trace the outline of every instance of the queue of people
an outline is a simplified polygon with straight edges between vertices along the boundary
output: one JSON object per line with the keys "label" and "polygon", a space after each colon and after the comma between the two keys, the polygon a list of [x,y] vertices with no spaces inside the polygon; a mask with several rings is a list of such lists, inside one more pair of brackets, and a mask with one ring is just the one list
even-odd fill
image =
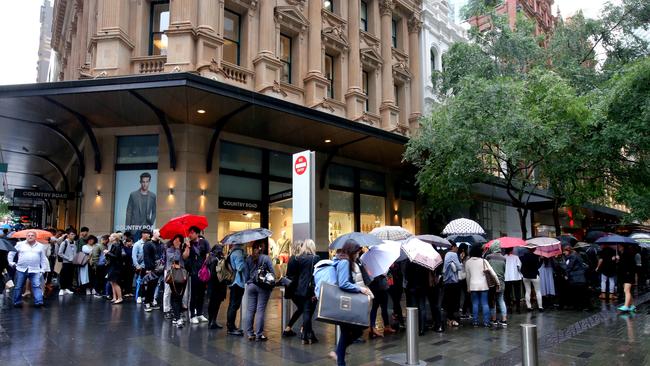
{"label": "queue of people", "polygon": [[[35,306],[44,306],[43,292],[55,294],[52,289],[58,284],[58,296],[63,297],[73,293],[104,298],[117,307],[131,297],[148,313],[162,309],[164,317],[181,329],[187,320],[193,325],[207,324],[210,330],[225,328],[216,321],[222,304],[227,299],[226,334],[260,342],[268,341],[265,331],[266,310],[276,278],[265,240],[225,247],[218,243],[213,246],[203,237],[198,227],[190,227],[187,237],[178,234],[166,243],[157,231],[142,230],[137,241],[128,233],[114,233],[97,237],[90,234],[88,228],[53,232],[48,245],[38,244],[35,233],[29,233],[7,256],[8,267],[15,272],[14,306],[22,307],[25,283],[29,282]],[[619,311],[635,311],[631,287],[640,283],[643,264],[637,247],[624,245],[602,247],[596,251],[597,261],[589,260],[593,246],[564,245],[561,255],[551,258],[541,258],[531,248],[502,249],[497,241],[488,248],[465,243],[443,250],[437,249],[444,258],[443,264],[432,270],[406,259],[393,263],[387,273],[370,279],[359,257],[364,248],[353,241],[347,241],[331,260],[336,270],[336,284],[344,291],[366,294],[372,298],[368,328],[343,324],[338,345],[330,356],[344,366],[346,349],[367,330],[369,339],[389,336],[404,327],[403,294],[407,305],[419,308],[418,331],[422,336],[430,329],[437,333],[461,326],[466,319],[475,327],[504,328],[508,326],[508,313],[521,312],[522,305],[529,311],[571,307],[576,310],[591,310],[596,293],[603,300],[616,299],[620,290],[626,298]],[[320,259],[312,240],[294,242],[284,281],[286,298],[296,304],[296,310],[282,333],[283,337],[299,336],[304,346],[318,342],[312,323],[317,303],[315,268]],[[246,313],[241,329],[235,322],[239,311]],[[301,317],[300,332],[293,329]],[[246,296],[246,309],[241,309],[243,296]],[[377,323],[379,314],[383,325]],[[594,274],[600,277],[597,285]]]}

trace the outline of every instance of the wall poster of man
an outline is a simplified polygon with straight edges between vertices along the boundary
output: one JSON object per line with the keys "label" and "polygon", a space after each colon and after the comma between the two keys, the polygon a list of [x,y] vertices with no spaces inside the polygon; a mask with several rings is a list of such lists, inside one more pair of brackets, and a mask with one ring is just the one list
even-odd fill
{"label": "wall poster of man", "polygon": [[156,207],[157,170],[148,169],[150,170],[122,170],[116,172],[116,177],[114,225],[116,231],[129,231],[137,236],[141,230],[146,229],[153,230],[155,226],[156,216]]}

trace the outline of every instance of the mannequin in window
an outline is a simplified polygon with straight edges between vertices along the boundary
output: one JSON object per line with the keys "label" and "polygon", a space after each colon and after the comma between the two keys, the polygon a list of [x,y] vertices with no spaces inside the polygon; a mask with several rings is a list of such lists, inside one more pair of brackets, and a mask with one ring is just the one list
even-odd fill
{"label": "mannequin in window", "polygon": [[279,262],[280,272],[284,275],[286,271],[286,267],[289,259],[289,255],[291,240],[287,236],[286,230],[281,230],[281,237],[277,240],[278,258]]}

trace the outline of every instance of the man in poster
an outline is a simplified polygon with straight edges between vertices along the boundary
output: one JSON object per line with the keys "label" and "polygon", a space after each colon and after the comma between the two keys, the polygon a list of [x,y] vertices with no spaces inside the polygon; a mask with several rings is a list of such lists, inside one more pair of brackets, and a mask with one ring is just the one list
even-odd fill
{"label": "man in poster", "polygon": [[140,175],[140,189],[134,191],[130,194],[127,206],[125,224],[125,229],[132,231],[139,231],[143,229],[147,229],[152,230],[156,217],[156,195],[149,190],[151,179],[151,175],[147,172],[145,172]]}

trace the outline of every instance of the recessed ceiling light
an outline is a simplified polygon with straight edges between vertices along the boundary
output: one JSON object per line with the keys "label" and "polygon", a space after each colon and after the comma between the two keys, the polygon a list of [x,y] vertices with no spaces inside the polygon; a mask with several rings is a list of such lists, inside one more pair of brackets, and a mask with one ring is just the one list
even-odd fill
{"label": "recessed ceiling light", "polygon": [[54,119],[50,118],[46,118],[45,121],[50,123],[54,123],[55,121]]}
{"label": "recessed ceiling light", "polygon": [[34,184],[33,183],[32,188],[38,188],[38,185]]}
{"label": "recessed ceiling light", "polygon": [[323,141],[326,143],[330,143],[333,141],[331,139],[327,139]]}
{"label": "recessed ceiling light", "polygon": [[197,112],[197,113],[201,114],[205,114],[206,112],[206,111],[202,109],[198,109]]}

